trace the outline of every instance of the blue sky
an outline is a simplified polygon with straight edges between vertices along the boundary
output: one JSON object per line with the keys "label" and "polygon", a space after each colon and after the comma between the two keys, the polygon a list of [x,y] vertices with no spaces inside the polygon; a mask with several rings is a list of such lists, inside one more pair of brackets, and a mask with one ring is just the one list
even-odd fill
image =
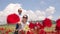
{"label": "blue sky", "polygon": [[57,19],[59,15],[60,17],[60,0],[0,0],[0,11],[4,10],[8,4],[13,3],[17,3],[22,4],[23,9],[30,10],[34,10],[32,11],[39,10],[44,10],[50,6],[56,7],[55,8],[56,11],[53,15],[55,20],[56,19]]}

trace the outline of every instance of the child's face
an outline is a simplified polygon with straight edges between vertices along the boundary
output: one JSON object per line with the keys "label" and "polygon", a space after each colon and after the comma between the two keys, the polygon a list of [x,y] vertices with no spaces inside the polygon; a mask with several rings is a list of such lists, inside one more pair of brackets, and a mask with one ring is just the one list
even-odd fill
{"label": "child's face", "polygon": [[21,20],[25,23],[28,21],[26,20],[28,19],[24,18]]}

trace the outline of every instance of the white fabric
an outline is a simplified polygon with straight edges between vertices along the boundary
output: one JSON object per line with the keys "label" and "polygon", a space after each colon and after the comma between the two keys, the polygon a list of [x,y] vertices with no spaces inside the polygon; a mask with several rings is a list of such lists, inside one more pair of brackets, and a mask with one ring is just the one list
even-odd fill
{"label": "white fabric", "polygon": [[29,22],[24,23],[26,24],[22,23],[21,22],[22,28],[23,29],[25,25],[29,25]]}
{"label": "white fabric", "polygon": [[19,31],[23,29],[25,26],[25,25],[29,25],[29,22],[26,22],[25,24],[21,22],[21,24],[20,24],[18,29]]}

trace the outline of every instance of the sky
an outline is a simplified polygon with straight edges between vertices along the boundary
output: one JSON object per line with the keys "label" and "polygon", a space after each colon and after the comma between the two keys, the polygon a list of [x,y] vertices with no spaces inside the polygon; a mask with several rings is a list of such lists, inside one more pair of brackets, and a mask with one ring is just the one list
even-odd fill
{"label": "sky", "polygon": [[[38,13],[40,14],[40,16],[43,15],[42,17],[39,17],[39,18],[42,18],[42,17],[44,18],[44,17],[50,17],[50,18],[53,18],[54,20],[58,19],[59,16],[60,16],[60,0],[0,0],[0,12],[3,12],[3,10],[5,10],[5,9],[8,5],[10,5],[10,4],[20,4],[23,9],[27,11],[29,11],[32,12],[32,14],[34,13],[34,16],[33,17],[35,17],[35,14],[39,16]],[[45,14],[47,14],[45,15]],[[40,13],[39,12],[40,12]],[[29,14],[30,15],[30,14]],[[48,14],[48,15],[47,15]],[[35,19],[35,18],[34,19]]]}

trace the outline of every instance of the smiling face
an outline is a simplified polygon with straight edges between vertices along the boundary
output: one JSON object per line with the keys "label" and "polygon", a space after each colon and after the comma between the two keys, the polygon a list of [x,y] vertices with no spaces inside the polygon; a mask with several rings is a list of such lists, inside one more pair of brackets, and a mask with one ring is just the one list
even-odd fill
{"label": "smiling face", "polygon": [[26,23],[28,21],[26,20],[28,19],[24,18],[22,19],[23,23]]}
{"label": "smiling face", "polygon": [[28,18],[27,16],[23,16],[22,18],[22,22],[25,23],[27,22]]}

